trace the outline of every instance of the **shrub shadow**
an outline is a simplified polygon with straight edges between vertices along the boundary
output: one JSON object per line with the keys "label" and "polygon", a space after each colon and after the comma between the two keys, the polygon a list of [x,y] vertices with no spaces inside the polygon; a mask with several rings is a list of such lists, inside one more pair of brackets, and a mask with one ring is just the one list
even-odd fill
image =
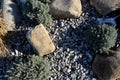
{"label": "shrub shadow", "polygon": [[12,65],[14,61],[16,61],[22,56],[8,56],[10,57],[6,57],[0,58],[0,80],[10,80],[8,79],[9,75],[8,77],[8,72]]}

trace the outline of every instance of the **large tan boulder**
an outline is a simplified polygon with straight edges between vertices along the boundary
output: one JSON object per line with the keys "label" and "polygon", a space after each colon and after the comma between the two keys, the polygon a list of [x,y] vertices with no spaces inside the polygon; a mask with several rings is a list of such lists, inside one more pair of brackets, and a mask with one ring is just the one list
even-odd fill
{"label": "large tan boulder", "polygon": [[48,34],[47,30],[45,28],[41,23],[40,25],[36,26],[33,30],[28,32],[26,38],[27,36],[27,38],[30,43],[38,53],[40,56],[41,56],[51,53],[55,50],[55,47],[49,35]]}
{"label": "large tan boulder", "polygon": [[94,73],[100,78],[98,79],[105,80],[115,80],[119,78],[120,78],[120,51],[111,51],[111,54],[109,55],[101,55],[97,54],[93,62],[92,68]]}
{"label": "large tan boulder", "polygon": [[76,18],[80,17],[81,13],[82,13],[82,9],[81,2],[80,0],[53,0],[53,1],[50,6],[50,12],[53,16],[54,17],[57,19],[66,18]]}
{"label": "large tan boulder", "polygon": [[90,4],[102,15],[106,15],[111,12],[116,10],[120,9],[120,0],[90,0]]}
{"label": "large tan boulder", "polygon": [[7,26],[7,30],[13,30],[15,27],[15,25],[17,22],[18,24],[21,19],[21,16],[18,6],[11,0],[2,0],[2,13],[3,19]]}

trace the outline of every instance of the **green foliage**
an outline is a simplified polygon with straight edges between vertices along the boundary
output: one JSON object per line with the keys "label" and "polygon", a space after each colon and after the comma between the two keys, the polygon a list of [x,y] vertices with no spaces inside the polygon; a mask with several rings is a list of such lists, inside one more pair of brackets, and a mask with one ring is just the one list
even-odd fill
{"label": "green foliage", "polygon": [[38,1],[42,1],[41,2],[46,4],[46,3],[50,4],[51,0],[40,0]]}
{"label": "green foliage", "polygon": [[48,5],[50,1],[48,0],[27,0],[24,5],[23,4],[22,11],[23,15],[26,20],[36,24],[40,24],[41,23],[45,25],[51,24],[52,22],[52,18],[50,14],[49,13],[49,5]]}
{"label": "green foliage", "polygon": [[17,60],[19,61],[14,62],[12,66],[9,71],[7,71],[9,76],[9,80],[48,80],[50,72],[49,69],[50,69],[49,65],[42,57],[34,56],[26,56],[28,57],[23,57],[19,59]]}
{"label": "green foliage", "polygon": [[86,42],[90,48],[96,52],[103,53],[108,53],[109,49],[115,45],[116,39],[118,34],[116,29],[115,28],[115,27],[107,25],[103,24],[105,25],[99,25],[98,27],[92,28],[88,30],[85,31],[85,38]]}

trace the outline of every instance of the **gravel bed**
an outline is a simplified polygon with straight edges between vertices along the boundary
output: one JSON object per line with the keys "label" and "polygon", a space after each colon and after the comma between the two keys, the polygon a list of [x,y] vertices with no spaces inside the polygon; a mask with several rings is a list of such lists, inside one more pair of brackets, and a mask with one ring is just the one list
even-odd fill
{"label": "gravel bed", "polygon": [[[84,31],[92,26],[94,27],[97,23],[96,22],[96,18],[101,16],[89,5],[89,0],[81,0],[82,2],[83,12],[80,18],[76,19],[58,20],[54,20],[53,25],[46,27],[56,47],[56,50],[51,54],[49,54],[43,57],[46,59],[50,62],[51,67],[50,68],[51,71],[50,80],[98,80],[98,78],[93,74],[92,69],[91,67],[94,56],[94,55],[85,44],[84,39]],[[12,56],[17,55],[17,56],[23,54],[35,54],[34,50],[33,49],[27,40],[25,34],[26,36],[27,31],[32,29],[33,27],[34,26],[26,23],[22,23],[13,33],[13,31],[8,33],[11,34],[8,36],[10,40],[8,41],[8,45],[11,49],[11,54]],[[14,57],[11,57],[8,59],[1,60],[0,65],[0,80],[7,80],[7,76],[6,72],[9,67],[9,65],[12,60],[14,60]]]}

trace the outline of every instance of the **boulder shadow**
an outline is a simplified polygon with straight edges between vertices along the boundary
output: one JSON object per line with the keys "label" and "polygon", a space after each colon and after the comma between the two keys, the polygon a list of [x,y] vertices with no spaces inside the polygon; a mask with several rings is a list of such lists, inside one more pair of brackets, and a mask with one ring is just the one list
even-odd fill
{"label": "boulder shadow", "polygon": [[26,55],[35,54],[35,52],[32,47],[29,43],[27,39],[26,38],[26,32],[27,34],[28,30],[19,30],[21,31],[17,30],[19,31],[8,31],[7,36],[6,34],[6,39],[5,39],[8,47],[10,48],[11,52],[15,53],[13,54],[15,55],[19,53],[25,54]]}

